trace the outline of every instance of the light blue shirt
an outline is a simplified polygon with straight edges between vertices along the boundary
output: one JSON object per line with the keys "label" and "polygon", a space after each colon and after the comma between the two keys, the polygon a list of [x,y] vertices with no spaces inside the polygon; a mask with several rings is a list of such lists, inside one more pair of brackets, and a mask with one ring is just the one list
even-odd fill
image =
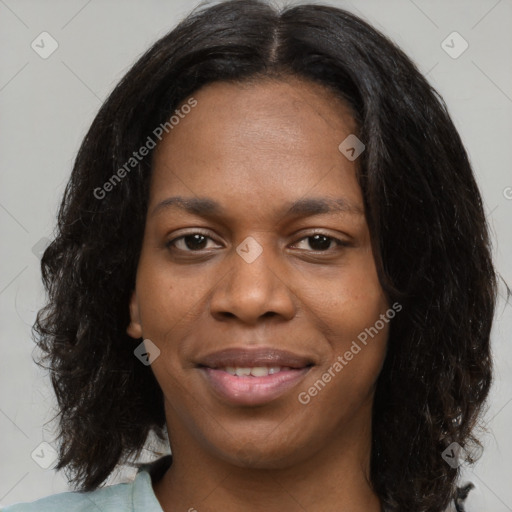
{"label": "light blue shirt", "polygon": [[[158,481],[172,463],[172,457],[167,455],[151,463],[141,464],[134,481],[127,483],[122,483],[101,488],[88,492],[66,492],[43,498],[31,503],[20,503],[2,508],[0,512],[163,512],[153,490],[153,483]],[[463,509],[471,512],[473,508]]]}
{"label": "light blue shirt", "polygon": [[[154,493],[152,485],[151,472],[155,465],[155,463],[142,466],[138,471],[134,481],[127,483],[122,483],[104,487],[88,492],[66,492],[40,499],[31,503],[20,503],[2,508],[0,512],[121,512],[163,512],[161,507]],[[161,458],[156,462],[161,464]]]}

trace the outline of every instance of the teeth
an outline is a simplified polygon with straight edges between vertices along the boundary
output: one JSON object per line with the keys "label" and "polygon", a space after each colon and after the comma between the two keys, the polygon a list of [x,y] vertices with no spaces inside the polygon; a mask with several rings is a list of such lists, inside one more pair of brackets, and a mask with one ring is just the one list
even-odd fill
{"label": "teeth", "polygon": [[250,369],[250,374],[256,377],[260,377],[267,376],[269,373],[269,369],[266,367],[255,367]]}
{"label": "teeth", "polygon": [[242,376],[247,376],[251,375],[255,377],[261,377],[274,374],[279,372],[283,368],[279,367],[227,367],[222,369],[231,375]]}

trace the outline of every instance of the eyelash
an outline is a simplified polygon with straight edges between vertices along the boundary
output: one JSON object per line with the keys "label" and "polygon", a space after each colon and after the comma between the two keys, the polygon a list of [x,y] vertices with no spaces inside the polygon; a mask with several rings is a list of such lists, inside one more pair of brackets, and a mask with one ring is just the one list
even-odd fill
{"label": "eyelash", "polygon": [[[208,239],[215,241],[213,238],[206,233],[201,231],[194,231],[192,232],[183,234],[169,241],[165,244],[167,248],[171,250],[176,249],[179,251],[186,253],[201,253],[204,249],[197,250],[177,249],[174,245],[177,241],[194,235],[199,235],[203,236]],[[306,239],[314,237],[315,235],[319,235],[328,239],[336,244],[337,248],[349,246],[347,242],[321,232],[314,232],[299,239],[296,243],[301,242]],[[312,252],[318,254],[330,253],[333,250],[331,249],[320,251],[316,251],[312,250],[307,252]]]}

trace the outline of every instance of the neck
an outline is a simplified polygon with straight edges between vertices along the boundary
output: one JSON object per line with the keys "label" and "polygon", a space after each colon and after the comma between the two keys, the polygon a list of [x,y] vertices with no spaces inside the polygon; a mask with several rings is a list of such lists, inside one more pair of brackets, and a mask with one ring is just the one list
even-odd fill
{"label": "neck", "polygon": [[369,482],[369,466],[371,447],[371,406],[354,420],[351,425],[343,426],[343,434],[332,440],[324,440],[322,448],[281,469],[255,468],[246,463],[244,467],[236,466],[209,452],[191,438],[189,433],[174,422],[170,430],[173,434],[173,463],[167,472],[153,487],[164,512],[173,512],[181,510],[204,512],[239,512],[280,512],[284,510],[316,512],[381,512],[380,501],[373,491]]}

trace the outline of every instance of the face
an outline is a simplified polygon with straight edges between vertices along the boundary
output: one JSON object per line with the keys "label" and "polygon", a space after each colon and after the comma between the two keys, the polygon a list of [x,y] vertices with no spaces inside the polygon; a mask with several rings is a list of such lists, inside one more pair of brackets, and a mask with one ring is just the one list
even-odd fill
{"label": "face", "polygon": [[388,327],[386,312],[388,305],[378,280],[361,193],[356,177],[356,164],[341,153],[337,146],[357,129],[347,107],[322,86],[291,78],[281,81],[264,81],[248,84],[213,83],[193,94],[198,104],[174,126],[155,151],[145,231],[134,292],[130,304],[131,322],[127,330],[131,337],[149,339],[160,351],[151,367],[163,391],[170,442],[185,451],[186,447],[240,466],[286,467],[369,429],[374,386],[385,356]]}

